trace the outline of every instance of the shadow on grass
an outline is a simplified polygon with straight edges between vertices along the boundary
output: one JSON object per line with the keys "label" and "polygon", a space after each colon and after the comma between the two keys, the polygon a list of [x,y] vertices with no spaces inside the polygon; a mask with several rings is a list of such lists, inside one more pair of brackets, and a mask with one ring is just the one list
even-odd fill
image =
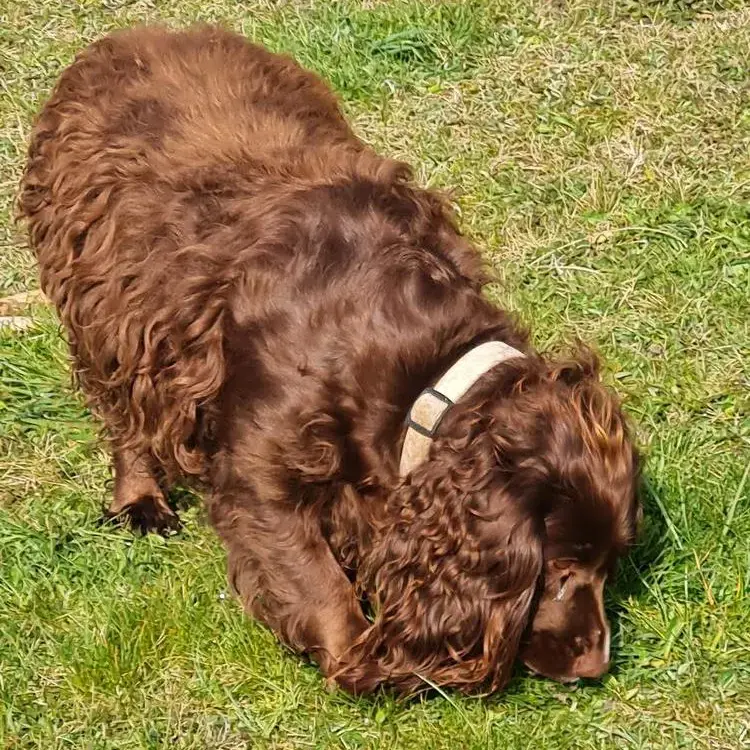
{"label": "shadow on grass", "polygon": [[192,508],[197,507],[202,509],[204,506],[204,497],[207,490],[179,485],[169,490],[168,497],[169,503],[172,508],[179,513],[183,513]]}
{"label": "shadow on grass", "polygon": [[[677,543],[674,536],[676,530],[671,528],[664,510],[665,505],[661,498],[666,494],[666,490],[647,476],[643,480],[641,488],[641,497],[643,508],[643,521],[636,543],[628,556],[621,561],[615,578],[606,591],[606,610],[613,634],[620,631],[620,621],[628,606],[628,602],[642,600],[650,595],[652,571],[663,556],[674,548]],[[618,657],[619,649],[617,643],[613,641],[610,673],[617,675],[625,665]]]}
{"label": "shadow on grass", "polygon": [[641,496],[643,508],[643,522],[636,542],[628,556],[620,562],[616,576],[609,589],[612,598],[621,601],[630,598],[639,598],[648,589],[647,582],[648,571],[674,542],[662,510],[664,505],[660,498],[666,491],[649,478],[642,481]]}

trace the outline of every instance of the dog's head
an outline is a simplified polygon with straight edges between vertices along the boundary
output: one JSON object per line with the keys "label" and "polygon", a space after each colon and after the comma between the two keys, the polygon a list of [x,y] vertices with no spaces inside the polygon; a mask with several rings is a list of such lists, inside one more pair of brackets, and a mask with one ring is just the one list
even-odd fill
{"label": "dog's head", "polygon": [[535,672],[561,680],[598,676],[606,670],[609,658],[609,627],[604,613],[603,592],[607,576],[634,539],[639,511],[637,458],[617,399],[599,382],[596,360],[584,354],[573,362],[551,366],[533,358],[512,361],[483,377],[443,419],[428,460],[413,470],[388,503],[384,521],[363,570],[378,615],[360,650],[378,663],[377,675],[407,691],[432,683],[471,690],[500,688],[508,679],[517,655]]}

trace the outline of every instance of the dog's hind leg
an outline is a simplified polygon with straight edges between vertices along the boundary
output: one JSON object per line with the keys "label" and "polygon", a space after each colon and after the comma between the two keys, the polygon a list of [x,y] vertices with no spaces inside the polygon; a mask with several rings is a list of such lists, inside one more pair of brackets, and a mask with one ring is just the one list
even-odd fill
{"label": "dog's hind leg", "polygon": [[106,518],[127,520],[132,527],[142,533],[154,531],[164,534],[180,528],[180,523],[177,515],[170,507],[158,482],[155,464],[149,456],[129,448],[114,448],[114,495],[111,503],[105,514]]}

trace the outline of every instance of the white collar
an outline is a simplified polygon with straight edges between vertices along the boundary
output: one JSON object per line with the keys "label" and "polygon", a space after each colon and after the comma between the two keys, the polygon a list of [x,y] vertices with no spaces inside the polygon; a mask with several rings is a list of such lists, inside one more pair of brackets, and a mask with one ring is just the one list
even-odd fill
{"label": "white collar", "polygon": [[432,441],[444,415],[484,374],[497,365],[507,360],[525,356],[523,353],[500,341],[491,341],[479,345],[470,350],[445,372],[434,387],[425,389],[414,402],[407,417],[407,429],[401,453],[400,468],[401,477],[405,476],[427,459]]}

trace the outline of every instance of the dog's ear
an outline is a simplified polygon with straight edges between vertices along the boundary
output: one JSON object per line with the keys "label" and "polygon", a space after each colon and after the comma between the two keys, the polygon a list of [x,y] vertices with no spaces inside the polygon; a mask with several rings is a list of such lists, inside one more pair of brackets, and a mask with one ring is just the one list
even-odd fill
{"label": "dog's ear", "polygon": [[407,692],[428,688],[431,683],[468,690],[495,690],[507,683],[529,615],[543,559],[537,520],[521,499],[510,495],[498,476],[491,441],[468,424],[456,437],[437,441],[430,460],[413,471],[404,484],[388,499],[386,515],[363,569],[366,580],[364,586],[376,609],[375,623],[353,651],[352,667],[344,681],[350,686],[357,681],[357,662],[363,680],[374,674]]}

